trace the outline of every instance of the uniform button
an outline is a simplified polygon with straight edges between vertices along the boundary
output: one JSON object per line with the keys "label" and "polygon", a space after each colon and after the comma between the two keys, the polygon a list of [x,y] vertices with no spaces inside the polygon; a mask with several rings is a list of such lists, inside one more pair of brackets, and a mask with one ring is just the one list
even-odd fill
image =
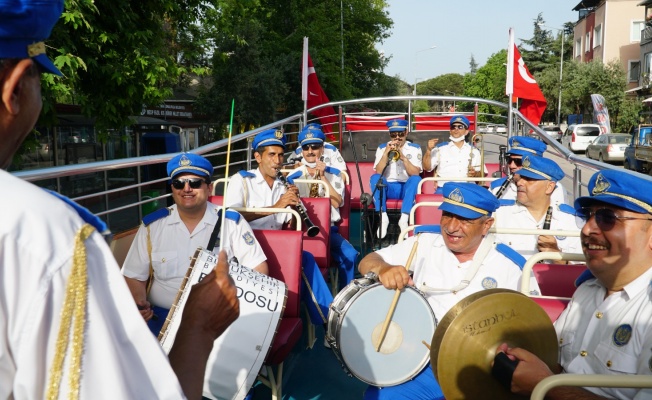
{"label": "uniform button", "polygon": [[606,362],[606,366],[609,367],[613,366],[612,365],[612,361],[610,360]]}
{"label": "uniform button", "polygon": [[603,313],[598,311],[595,315],[597,317],[595,318],[601,319],[603,317]]}
{"label": "uniform button", "polygon": [[588,352],[587,354],[587,351],[583,350],[581,351],[580,352],[580,356],[584,357],[587,356]]}
{"label": "uniform button", "polygon": [[163,257],[161,261],[164,262],[167,260],[164,258]]}
{"label": "uniform button", "polygon": [[564,341],[563,338],[560,338],[559,340],[559,344],[563,344]]}

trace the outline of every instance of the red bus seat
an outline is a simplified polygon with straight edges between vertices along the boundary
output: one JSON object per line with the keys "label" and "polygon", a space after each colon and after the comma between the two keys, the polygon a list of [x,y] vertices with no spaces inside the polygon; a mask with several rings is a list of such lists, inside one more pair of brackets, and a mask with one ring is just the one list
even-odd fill
{"label": "red bus seat", "polygon": [[321,271],[323,276],[326,277],[328,269],[330,266],[330,231],[331,207],[329,198],[301,198],[310,219],[319,229],[319,233],[313,237],[308,236],[304,226],[303,233],[303,250],[310,252],[314,256],[315,260]]}
{"label": "red bus seat", "polygon": [[208,197],[208,201],[216,205],[221,206],[223,205],[223,197],[225,196],[219,195],[212,195]]}
{"label": "red bus seat", "polygon": [[538,263],[533,266],[533,273],[539,285],[542,295],[547,296],[565,297],[570,298],[576,289],[574,283],[577,278],[586,268],[586,264],[550,264]]}
{"label": "red bus seat", "polygon": [[558,298],[536,297],[531,297],[531,299],[541,306],[546,312],[550,318],[553,324],[566,307],[569,301],[568,299]]}
{"label": "red bus seat", "polygon": [[[361,193],[360,190],[360,186],[355,162],[347,162],[347,172],[351,180],[351,186],[350,209],[359,210],[361,209],[360,198]],[[359,162],[360,175],[365,192],[371,195],[374,189],[370,189],[370,177],[376,173],[373,167],[373,162]],[[387,209],[400,209],[402,204],[402,199],[387,199],[386,203]]]}
{"label": "red bus seat", "polygon": [[444,197],[440,194],[417,194],[416,197],[414,217],[414,225],[439,225],[441,220],[442,212],[439,207],[431,206],[416,206],[421,202],[443,202]]}

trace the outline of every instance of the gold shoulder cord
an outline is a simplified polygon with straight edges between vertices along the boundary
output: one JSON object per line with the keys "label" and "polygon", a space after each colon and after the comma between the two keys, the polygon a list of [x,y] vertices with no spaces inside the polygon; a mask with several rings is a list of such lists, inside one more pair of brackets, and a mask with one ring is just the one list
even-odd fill
{"label": "gold shoulder cord", "polygon": [[150,229],[149,225],[145,228],[147,228],[147,249],[149,261],[149,276],[146,287],[146,294],[148,295],[151,289],[151,287],[153,283],[154,277],[154,273],[152,261],[152,245],[150,233]]}
{"label": "gold shoulder cord", "polygon": [[57,338],[55,354],[50,373],[50,380],[47,391],[46,398],[52,400],[59,398],[59,394],[65,359],[70,341],[70,332],[72,328],[72,351],[69,362],[69,398],[75,400],[79,398],[82,357],[84,346],[84,333],[87,299],[87,260],[84,242],[96,228],[86,223],[76,234],[75,241],[72,266],[66,289],[65,297],[61,313],[61,323]]}

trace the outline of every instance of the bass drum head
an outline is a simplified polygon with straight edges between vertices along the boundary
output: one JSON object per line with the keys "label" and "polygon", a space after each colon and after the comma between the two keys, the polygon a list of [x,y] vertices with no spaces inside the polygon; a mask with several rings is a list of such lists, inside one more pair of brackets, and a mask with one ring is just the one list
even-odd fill
{"label": "bass drum head", "polygon": [[343,362],[352,375],[366,383],[380,387],[397,385],[409,380],[423,369],[430,357],[430,351],[422,342],[428,343],[436,328],[435,316],[431,308],[419,291],[411,287],[404,288],[399,299],[383,344],[379,352],[375,350],[384,321],[393,299],[395,291],[386,289],[378,282],[360,291],[344,309],[335,337]]}

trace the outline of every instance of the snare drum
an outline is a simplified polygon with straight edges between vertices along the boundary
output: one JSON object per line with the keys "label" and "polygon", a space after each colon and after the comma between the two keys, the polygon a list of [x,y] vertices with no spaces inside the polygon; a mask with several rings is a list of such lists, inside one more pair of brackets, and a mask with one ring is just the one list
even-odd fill
{"label": "snare drum", "polygon": [[395,291],[384,288],[373,273],[362,278],[354,280],[336,296],[330,308],[326,338],[335,354],[348,372],[362,381],[375,386],[393,386],[408,381],[420,372],[429,361],[430,350],[421,342],[430,343],[436,327],[436,318],[429,304],[420,291],[410,286],[405,288],[401,294],[390,325],[380,351],[375,350],[385,318],[393,299]]}

